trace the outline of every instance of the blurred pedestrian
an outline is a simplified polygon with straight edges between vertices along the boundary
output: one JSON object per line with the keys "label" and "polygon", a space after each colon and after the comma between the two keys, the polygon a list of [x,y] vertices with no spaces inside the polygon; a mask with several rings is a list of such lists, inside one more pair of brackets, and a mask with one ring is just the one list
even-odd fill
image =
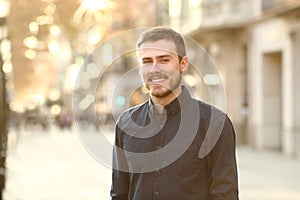
{"label": "blurred pedestrian", "polygon": [[189,64],[183,36],[168,27],[155,27],[141,34],[137,43],[137,52],[141,77],[150,94],[149,100],[122,113],[118,120],[115,133],[116,135],[113,158],[113,168],[111,194],[112,200],[148,200],[152,199],[171,200],[214,200],[218,199],[227,200],[238,200],[238,184],[236,160],[236,149],[234,129],[230,120],[226,114],[210,105],[191,97],[187,87],[182,84],[182,74],[186,72]]}
{"label": "blurred pedestrian", "polygon": [[63,109],[56,117],[55,119],[56,123],[60,129],[70,129],[72,126],[73,120],[72,115],[69,109]]}

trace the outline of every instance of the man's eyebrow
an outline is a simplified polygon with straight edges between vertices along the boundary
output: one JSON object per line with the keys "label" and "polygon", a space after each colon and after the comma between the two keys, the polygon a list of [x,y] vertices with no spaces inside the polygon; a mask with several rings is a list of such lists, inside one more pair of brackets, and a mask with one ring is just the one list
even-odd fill
{"label": "man's eyebrow", "polygon": [[150,57],[143,57],[142,60],[152,60],[152,58]]}
{"label": "man's eyebrow", "polygon": [[165,54],[166,55],[162,55],[155,57],[158,58],[162,58],[171,57],[171,55]]}
{"label": "man's eyebrow", "polygon": [[[162,55],[156,56],[157,59],[168,58],[172,57],[172,56],[168,54],[166,54]],[[152,58],[150,57],[142,57],[141,60],[144,61],[148,60],[152,60]]]}

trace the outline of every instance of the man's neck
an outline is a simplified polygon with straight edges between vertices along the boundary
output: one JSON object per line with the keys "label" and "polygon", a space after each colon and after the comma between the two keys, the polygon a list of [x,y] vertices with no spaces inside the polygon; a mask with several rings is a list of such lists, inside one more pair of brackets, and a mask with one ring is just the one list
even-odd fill
{"label": "man's neck", "polygon": [[167,105],[173,101],[173,100],[177,98],[182,91],[181,85],[180,87],[179,87],[168,95],[164,97],[159,97],[151,96],[151,99],[154,105],[160,105],[157,107],[163,107]]}

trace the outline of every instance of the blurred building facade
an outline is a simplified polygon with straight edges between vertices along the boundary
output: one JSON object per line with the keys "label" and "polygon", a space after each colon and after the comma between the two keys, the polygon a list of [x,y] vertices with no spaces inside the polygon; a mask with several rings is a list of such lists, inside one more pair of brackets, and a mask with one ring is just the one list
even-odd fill
{"label": "blurred building facade", "polygon": [[238,142],[250,145],[260,149],[272,149],[280,151],[286,154],[300,156],[300,122],[299,117],[300,111],[298,106],[300,81],[300,38],[300,1],[295,0],[196,0],[192,1],[178,1],[177,5],[181,5],[181,9],[177,8],[171,12],[171,25],[176,29],[191,36],[207,50],[216,63],[223,79],[227,97],[227,112],[236,126]]}

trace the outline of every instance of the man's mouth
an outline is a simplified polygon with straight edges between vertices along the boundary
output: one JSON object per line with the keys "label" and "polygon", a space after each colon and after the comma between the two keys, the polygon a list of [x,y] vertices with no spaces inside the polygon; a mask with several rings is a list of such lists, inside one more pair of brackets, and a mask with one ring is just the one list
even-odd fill
{"label": "man's mouth", "polygon": [[164,82],[166,79],[152,79],[152,83],[156,84],[160,84]]}
{"label": "man's mouth", "polygon": [[149,79],[151,83],[156,84],[161,84],[165,82],[166,81],[168,77],[164,76],[155,77],[154,75],[154,77],[150,77]]}

